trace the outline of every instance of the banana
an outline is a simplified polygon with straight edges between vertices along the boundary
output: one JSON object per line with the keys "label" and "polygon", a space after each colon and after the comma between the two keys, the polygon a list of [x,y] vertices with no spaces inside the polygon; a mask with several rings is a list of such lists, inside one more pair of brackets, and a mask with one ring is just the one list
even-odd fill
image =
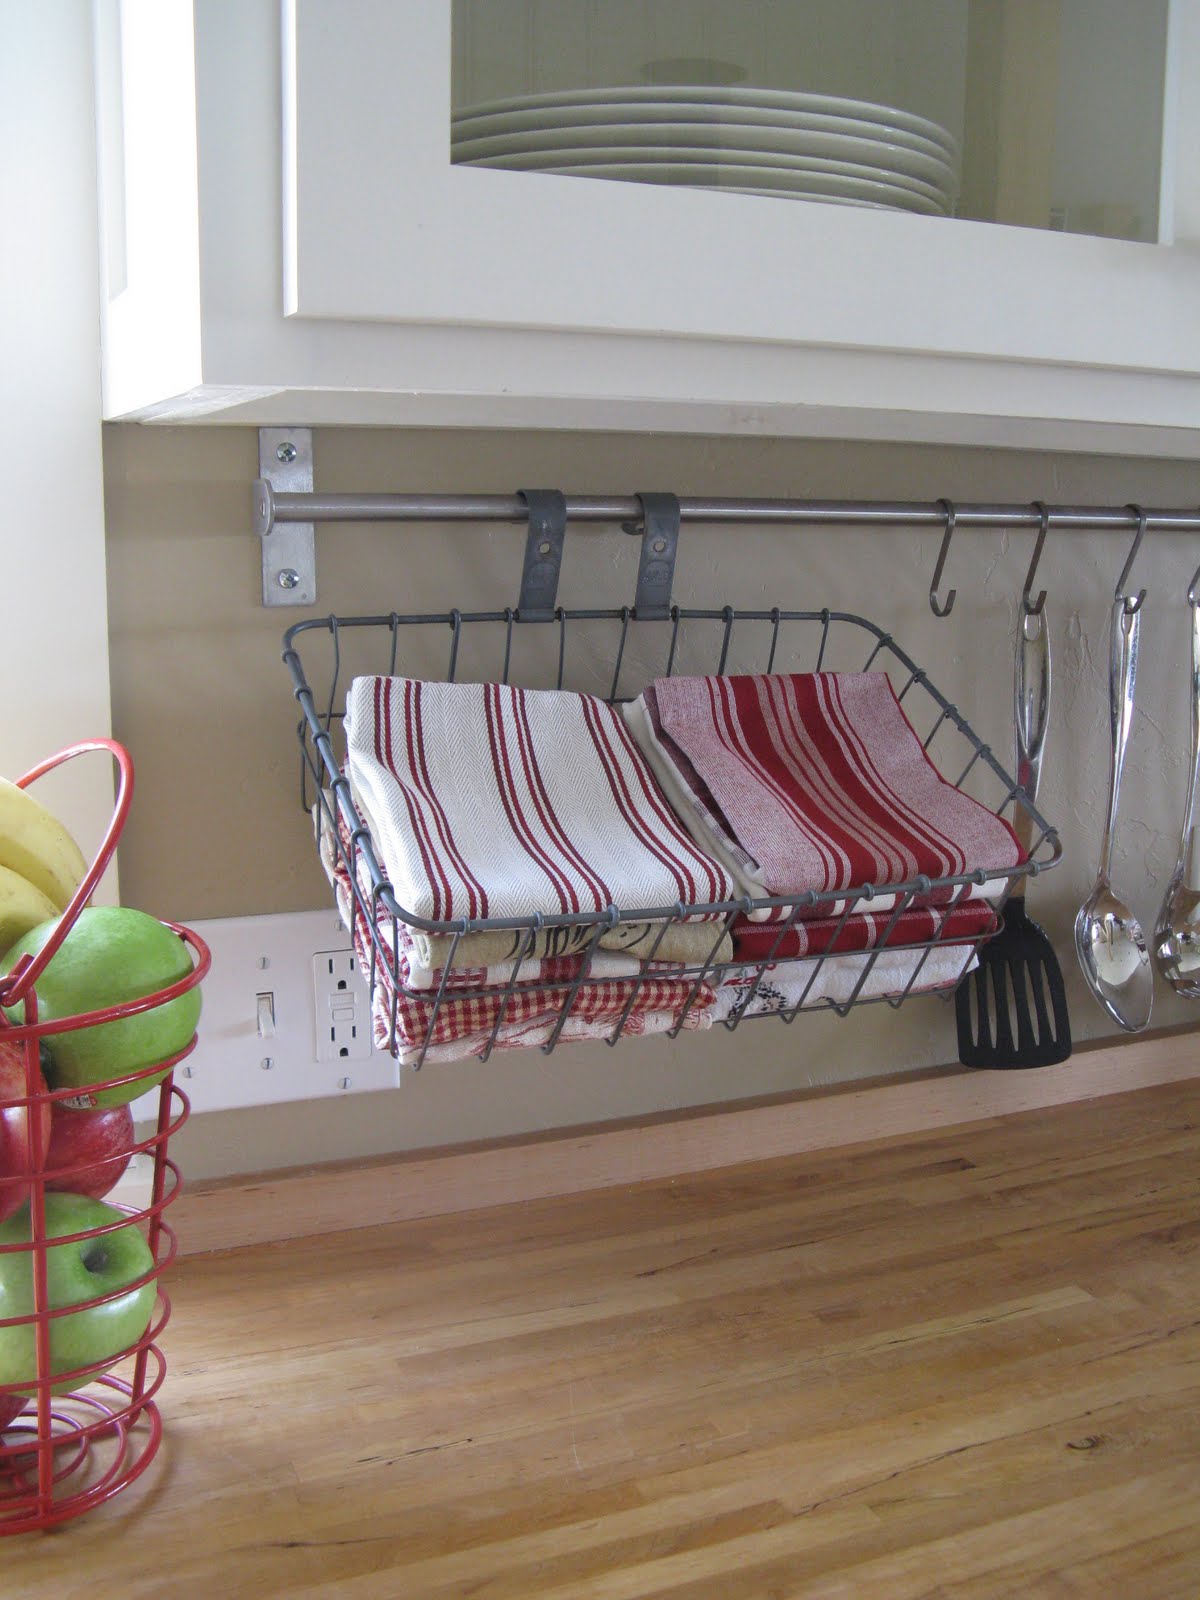
{"label": "banana", "polygon": [[43,892],[17,873],[6,867],[0,865],[0,958],[26,933],[43,922],[55,918],[60,910]]}
{"label": "banana", "polygon": [[6,779],[0,778],[0,865],[19,875],[51,901],[55,912],[63,910],[87,871],[87,864],[74,839],[52,814],[31,795]]}

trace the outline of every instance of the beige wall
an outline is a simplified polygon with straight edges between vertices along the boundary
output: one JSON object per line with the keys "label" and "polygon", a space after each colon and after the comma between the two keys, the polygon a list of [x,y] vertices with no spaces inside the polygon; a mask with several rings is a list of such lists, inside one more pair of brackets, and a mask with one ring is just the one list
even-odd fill
{"label": "beige wall", "polygon": [[[328,895],[299,802],[296,710],[280,655],[282,629],[302,614],[261,608],[258,543],[249,530],[249,493],[258,455],[252,428],[105,428],[109,604],[114,728],[137,762],[137,794],[120,861],[123,900],[161,915],[189,919],[324,907]],[[866,1008],[843,1021],[822,1015],[669,1041],[591,1046],[423,1070],[397,1092],[195,1118],[180,1138],[180,1159],[192,1177],[427,1146],[788,1090],[955,1059],[953,1011],[934,999]],[[746,439],[318,429],[315,440],[317,487],[329,490],[509,492],[523,485],[555,485],[577,493],[669,489],[682,494],[773,495],[1184,505],[1198,501],[1194,465],[1006,452]],[[935,532],[688,530],[675,593],[682,602],[843,607],[868,614],[894,634],[1006,760],[1011,760],[1011,650],[1019,592],[1032,536],[962,531],[951,546],[944,583],[958,587],[958,605],[943,622],[931,616],[926,596],[939,541]],[[1077,1038],[1115,1031],[1077,979],[1070,924],[1095,872],[1107,771],[1107,629],[1110,594],[1128,546],[1123,535],[1060,535],[1048,544],[1040,579],[1047,584],[1056,680],[1041,803],[1064,836],[1066,862],[1031,890],[1031,908],[1055,940],[1068,978]],[[1200,540],[1154,535],[1133,577],[1151,588],[1144,614],[1143,661],[1118,848],[1118,884],[1150,926],[1175,859],[1187,772],[1188,582],[1200,557]],[[515,602],[523,539],[516,530],[360,526],[318,529],[318,614],[498,605]],[[566,603],[621,603],[631,597],[636,548],[615,529],[582,532],[570,546],[559,597]],[[1155,1023],[1189,1020],[1189,1007],[1158,988]]]}

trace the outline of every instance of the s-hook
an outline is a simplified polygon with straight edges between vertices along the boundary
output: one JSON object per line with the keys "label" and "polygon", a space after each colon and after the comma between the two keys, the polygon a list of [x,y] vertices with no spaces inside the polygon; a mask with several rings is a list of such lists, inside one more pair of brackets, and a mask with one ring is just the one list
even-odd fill
{"label": "s-hook", "polygon": [[1187,598],[1190,605],[1194,608],[1200,606],[1200,567],[1197,567],[1187,591]]}
{"label": "s-hook", "polygon": [[1131,616],[1139,610],[1144,602],[1147,592],[1145,588],[1141,589],[1136,598],[1132,599],[1124,593],[1125,585],[1146,530],[1147,516],[1144,510],[1138,505],[1130,504],[1126,508],[1133,512],[1139,521],[1134,541],[1117,581],[1114,593],[1114,600],[1123,598],[1123,608],[1125,616]]}
{"label": "s-hook", "polygon": [[[1046,590],[1042,588],[1035,602],[1030,598],[1035,576],[1041,557],[1049,526],[1050,515],[1045,503],[1033,500],[1032,505],[1039,512],[1040,524],[1035,546],[1022,589],[1021,602],[1022,607],[1020,625],[1023,636],[1031,644],[1036,642],[1044,625],[1044,610],[1046,599]],[[1030,619],[1037,619],[1031,633],[1030,629]]]}
{"label": "s-hook", "polygon": [[945,519],[945,529],[929,593],[929,603],[935,616],[943,618],[949,615],[954,605],[957,591],[953,587],[948,593],[944,605],[939,602],[936,592],[940,583],[956,520],[956,512],[952,502],[944,498],[937,501]]}
{"label": "s-hook", "polygon": [[1035,576],[1041,557],[1049,526],[1050,514],[1045,504],[1039,500],[1031,502],[1040,515],[1040,524],[1035,546],[1022,590],[1022,604],[1025,615],[1042,615],[1047,597],[1044,587],[1040,592],[1035,602],[1030,597]]}

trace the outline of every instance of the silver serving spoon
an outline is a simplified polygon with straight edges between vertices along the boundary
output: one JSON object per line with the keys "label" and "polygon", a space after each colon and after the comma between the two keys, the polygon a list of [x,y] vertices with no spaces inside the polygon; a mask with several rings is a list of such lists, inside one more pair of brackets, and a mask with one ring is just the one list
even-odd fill
{"label": "silver serving spoon", "polygon": [[1094,889],[1077,914],[1074,930],[1076,949],[1085,979],[1098,1000],[1121,1027],[1130,1032],[1142,1031],[1150,1021],[1153,993],[1153,972],[1143,930],[1127,905],[1115,893],[1110,880],[1114,834],[1125,751],[1131,726],[1140,631],[1140,609],[1126,610],[1126,598],[1119,592],[1112,605],[1110,642],[1110,719],[1112,740],[1108,805],[1100,854],[1100,865]]}
{"label": "silver serving spoon", "polygon": [[1167,887],[1154,932],[1153,951],[1155,966],[1176,993],[1187,998],[1200,998],[1200,844],[1194,822],[1197,786],[1200,775],[1200,602],[1195,580],[1187,593],[1192,615],[1191,682],[1192,721],[1190,775],[1177,864]]}

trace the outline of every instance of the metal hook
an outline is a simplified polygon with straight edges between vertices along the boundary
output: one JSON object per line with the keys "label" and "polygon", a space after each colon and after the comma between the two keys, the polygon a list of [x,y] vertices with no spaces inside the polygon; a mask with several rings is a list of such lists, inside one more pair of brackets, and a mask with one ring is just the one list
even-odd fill
{"label": "metal hook", "polygon": [[955,528],[956,514],[953,503],[946,499],[940,499],[936,502],[942,510],[946,524],[943,538],[929,592],[929,602],[934,615],[943,618],[949,615],[954,605],[957,591],[953,588],[949,591],[944,606],[938,601],[936,592],[940,583],[950,543]]}
{"label": "metal hook", "polygon": [[1147,516],[1144,510],[1138,505],[1130,504],[1126,507],[1138,517],[1138,526],[1135,538],[1119,577],[1114,592],[1114,600],[1120,598],[1124,601],[1123,609],[1126,616],[1131,616],[1139,610],[1144,602],[1147,592],[1144,587],[1133,601],[1123,592],[1135,558],[1146,530]]}
{"label": "metal hook", "polygon": [[1187,596],[1189,604],[1194,608],[1200,605],[1200,596],[1197,592],[1200,587],[1200,567],[1198,567],[1193,575],[1191,582],[1188,587]]}
{"label": "metal hook", "polygon": [[1032,501],[1033,505],[1040,515],[1040,526],[1034,550],[1024,583],[1022,593],[1022,603],[1025,617],[1042,614],[1046,600],[1046,590],[1042,588],[1035,602],[1030,600],[1030,594],[1038,565],[1040,561],[1049,526],[1049,511],[1042,501]]}

